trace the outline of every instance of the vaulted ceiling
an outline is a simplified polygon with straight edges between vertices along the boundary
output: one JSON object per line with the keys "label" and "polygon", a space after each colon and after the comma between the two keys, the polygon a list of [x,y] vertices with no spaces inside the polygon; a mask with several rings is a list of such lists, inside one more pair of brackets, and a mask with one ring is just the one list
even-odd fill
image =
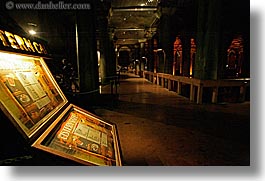
{"label": "vaulted ceiling", "polygon": [[[133,0],[110,0],[110,7],[108,15],[108,25],[111,33],[115,40],[115,44],[119,46],[128,45],[134,45],[141,42],[145,42],[147,39],[151,38],[156,34],[160,21],[162,14],[169,14],[171,15],[176,13],[178,15],[176,19],[180,24],[183,19],[184,11],[186,11],[186,7],[188,7],[195,1],[191,0]],[[175,22],[173,23],[179,23]]]}
{"label": "vaulted ceiling", "polygon": [[[107,18],[108,28],[108,32],[113,39],[116,45],[121,46],[128,46],[137,44],[141,42],[144,42],[155,35],[158,31],[161,18],[163,18],[163,15],[170,15],[174,17],[174,22],[172,22],[172,27],[178,24],[186,24],[191,21],[185,21],[186,17],[191,15],[193,11],[191,8],[196,0],[96,0],[96,35],[97,39],[100,39],[100,36],[104,36],[106,29],[102,28],[103,21]],[[14,11],[10,12],[16,21],[17,20],[21,27],[27,30],[29,21],[36,21],[36,24],[43,24],[43,21],[37,11],[22,11],[12,12]],[[69,19],[64,21],[71,21],[75,22],[71,18],[75,12],[65,11],[61,11],[57,14],[62,14],[60,15]],[[51,19],[44,22],[46,23],[50,23]],[[68,16],[64,15],[68,13]],[[75,0],[78,1],[82,0]]]}
{"label": "vaulted ceiling", "polygon": [[[196,13],[197,9],[196,4],[200,0],[94,0],[96,1],[90,0],[96,3],[96,36],[98,40],[107,31],[114,40],[116,46],[125,46],[134,45],[143,42],[152,37],[160,31],[160,23],[163,22],[163,17],[169,15],[173,21],[170,25],[174,32],[180,31],[182,27],[186,31],[190,31],[195,30],[197,25],[195,21],[197,17]],[[247,19],[248,13],[237,13],[249,11],[248,6],[239,6],[242,4],[240,0],[223,0],[225,9],[224,17],[225,16],[229,17],[230,21],[225,23],[224,25],[226,29],[230,29],[231,24],[238,23],[238,28],[244,25],[238,19]],[[45,25],[51,23],[53,19],[49,19],[44,22],[42,16],[38,15],[38,11],[6,11],[11,14],[21,27],[26,30],[29,28],[28,22],[33,22],[39,25]],[[58,24],[62,24],[67,21],[75,22],[71,19],[76,11],[55,11],[56,15],[60,13],[62,17],[66,17],[65,21],[59,21]],[[102,23],[106,24],[106,20],[108,25],[108,30],[102,28]],[[47,18],[50,13],[52,11],[47,11]],[[84,2],[81,0],[76,0],[76,2]],[[45,30],[50,31],[47,27]],[[245,14],[244,18],[241,17]],[[66,14],[70,14],[67,17]],[[54,35],[54,32],[50,33]],[[239,8],[242,10],[238,11]]]}
{"label": "vaulted ceiling", "polygon": [[137,0],[133,1],[127,0],[112,0],[111,5],[109,12],[108,19],[109,27],[111,30],[116,41],[116,44],[121,45],[127,45],[136,44],[140,42],[146,42],[147,38],[151,38],[155,33],[157,29],[158,21],[160,17],[158,6],[160,0]]}

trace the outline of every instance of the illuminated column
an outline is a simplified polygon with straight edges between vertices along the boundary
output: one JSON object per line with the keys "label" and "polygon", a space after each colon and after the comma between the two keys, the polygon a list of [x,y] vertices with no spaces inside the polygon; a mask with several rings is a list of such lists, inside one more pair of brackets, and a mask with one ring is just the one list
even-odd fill
{"label": "illuminated column", "polygon": [[76,15],[77,33],[77,54],[79,65],[80,88],[80,92],[83,93],[82,92],[89,96],[99,93],[99,74],[98,69],[97,50],[97,46],[95,36],[96,36],[95,31],[95,16],[93,7],[92,5],[90,10],[82,11],[77,11]]}

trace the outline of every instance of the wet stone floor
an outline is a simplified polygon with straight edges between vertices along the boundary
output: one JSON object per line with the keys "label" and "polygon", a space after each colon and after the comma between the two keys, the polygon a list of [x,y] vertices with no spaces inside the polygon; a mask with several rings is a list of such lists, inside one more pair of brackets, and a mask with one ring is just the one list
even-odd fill
{"label": "wet stone floor", "polygon": [[[238,103],[216,104],[205,104],[199,105],[192,103],[186,98],[174,92],[153,84],[144,79],[131,74],[122,74],[118,90],[118,100],[107,102],[103,105],[94,107],[92,112],[106,120],[115,123],[117,127],[120,144],[123,165],[128,166],[245,166],[250,165],[250,102]],[[109,94],[110,88],[106,86],[102,88],[102,94]]]}

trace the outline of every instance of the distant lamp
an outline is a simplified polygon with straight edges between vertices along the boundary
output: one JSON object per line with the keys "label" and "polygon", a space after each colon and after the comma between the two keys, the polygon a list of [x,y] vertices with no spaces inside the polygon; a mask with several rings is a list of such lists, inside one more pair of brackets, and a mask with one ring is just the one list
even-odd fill
{"label": "distant lamp", "polygon": [[28,31],[31,35],[35,35],[36,34],[36,30],[35,32],[37,25],[37,24],[29,22],[30,23],[27,23],[29,27],[28,26],[29,31]]}
{"label": "distant lamp", "polygon": [[32,35],[35,35],[36,33],[36,31],[35,31],[31,29],[30,31],[29,29],[29,33]]}

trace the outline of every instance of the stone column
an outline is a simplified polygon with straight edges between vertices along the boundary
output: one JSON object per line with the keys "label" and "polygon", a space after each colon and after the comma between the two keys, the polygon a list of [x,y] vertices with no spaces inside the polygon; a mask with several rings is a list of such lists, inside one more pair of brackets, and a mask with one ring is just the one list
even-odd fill
{"label": "stone column", "polygon": [[148,45],[146,54],[147,62],[147,70],[150,71],[154,72],[154,59],[153,46],[154,48],[153,43],[153,39],[150,39],[147,41]]}
{"label": "stone column", "polygon": [[97,40],[98,48],[99,53],[100,51],[100,61],[99,59],[100,67],[100,73],[101,83],[103,84],[107,82],[106,78],[107,76],[106,70],[108,55],[108,51],[106,46],[107,44],[108,31],[107,26],[107,18],[102,18],[98,21],[100,21],[101,25],[99,28],[100,39]]}
{"label": "stone column", "polygon": [[[170,15],[165,13],[165,14],[162,15],[161,20],[159,32],[159,43],[158,48],[162,48],[164,51],[166,59],[164,61],[166,61],[162,63],[164,67],[163,67],[162,71],[163,69],[165,73],[172,74],[173,64],[174,45],[175,37],[172,31],[173,31],[172,26],[172,21],[173,21],[171,17],[173,17]],[[162,59],[160,60],[163,61]]]}
{"label": "stone column", "polygon": [[197,31],[197,50],[195,66],[194,73],[194,77],[200,79],[207,79],[218,80],[218,64],[220,60],[220,52],[221,26],[221,19],[222,21],[221,14],[222,4],[220,0],[204,0],[202,1],[198,1],[198,8]]}
{"label": "stone column", "polygon": [[98,68],[97,51],[96,46],[97,48],[96,42],[95,35],[96,37],[95,30],[95,17],[93,4],[91,4],[91,8],[90,10],[82,11],[77,11],[76,13],[77,41],[77,57],[79,64],[79,68],[80,88],[80,92],[85,94],[81,95],[86,95],[90,97],[90,95],[94,95],[99,93],[99,75]]}
{"label": "stone column", "polygon": [[245,29],[246,33],[244,34],[243,35],[243,54],[242,69],[242,73],[241,77],[245,78],[249,78],[250,76],[250,35],[248,31],[246,30]]}
{"label": "stone column", "polygon": [[145,52],[144,54],[145,50],[145,43],[143,42],[140,43],[139,52],[139,71],[140,71],[139,73],[140,77],[143,77],[143,73],[145,65],[146,60],[145,59],[144,57],[143,59]]}
{"label": "stone column", "polygon": [[181,36],[182,48],[182,61],[183,67],[182,72],[183,74],[181,75],[188,77],[190,76],[190,62],[191,56],[190,58],[191,42],[191,37],[188,33],[184,33],[184,31]]}
{"label": "stone column", "polygon": [[135,45],[134,48],[135,62],[135,73],[136,75],[140,75],[140,58],[141,60],[140,53],[140,44],[139,43]]}
{"label": "stone column", "polygon": [[117,66],[115,49],[114,44],[112,39],[108,33],[107,24],[102,32],[101,31],[102,35],[100,40],[101,44],[100,47],[102,51],[101,50],[101,55],[102,55],[104,59],[104,63],[102,68],[104,71],[103,79],[103,83],[106,82],[108,82],[110,78],[116,75],[116,66]]}

